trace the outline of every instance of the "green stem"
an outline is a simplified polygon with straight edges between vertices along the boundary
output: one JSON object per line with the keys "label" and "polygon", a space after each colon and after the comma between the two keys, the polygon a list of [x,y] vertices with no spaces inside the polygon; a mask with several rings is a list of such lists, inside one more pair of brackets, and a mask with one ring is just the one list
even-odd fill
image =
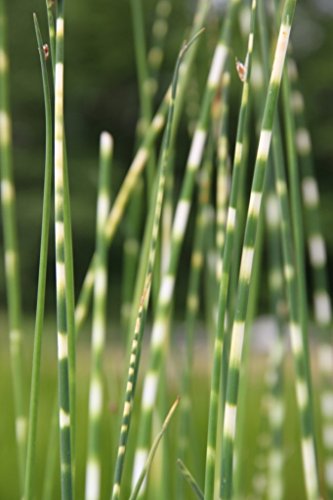
{"label": "green stem", "polygon": [[40,367],[44,316],[45,294],[47,263],[50,218],[51,206],[52,184],[52,168],[53,164],[52,157],[52,114],[50,90],[48,80],[46,62],[43,47],[42,37],[40,31],[36,14],[34,17],[34,21],[39,53],[41,66],[43,86],[45,113],[45,134],[46,138],[45,155],[45,173],[43,203],[43,209],[39,267],[37,301],[34,344],[32,377],[31,386],[27,451],[25,477],[25,485],[24,496],[25,500],[29,500],[33,498],[33,473],[35,465],[36,443],[38,412],[40,381]]}
{"label": "green stem", "polygon": [[15,189],[13,176],[12,153],[12,128],[11,124],[9,86],[8,82],[9,76],[9,60],[7,48],[7,23],[5,7],[5,0],[0,0],[0,51],[1,55],[0,74],[0,148],[1,182],[1,200],[3,224],[3,230],[5,261],[5,274],[7,301],[8,307],[9,337],[13,388],[15,419],[15,432],[18,457],[20,493],[23,493],[27,427],[27,420],[25,398],[24,399],[25,389],[23,380],[22,347],[21,292],[19,272],[19,260],[16,216]]}
{"label": "green stem", "polygon": [[232,498],[233,461],[233,455],[236,425],[239,373],[243,349],[245,329],[245,322],[247,311],[249,290],[252,276],[256,237],[262,198],[268,156],[271,142],[274,119],[286,52],[288,44],[292,21],[297,0],[286,0],[284,7],[278,40],[276,48],[270,82],[266,100],[259,142],[246,224],[239,276],[239,285],[237,295],[234,321],[231,336],[230,362],[228,371],[226,401],[223,430],[222,451],[222,472],[220,490],[221,499],[228,499]]}
{"label": "green stem", "polygon": [[58,348],[58,377],[60,445],[61,479],[61,494],[63,500],[71,500],[73,495],[72,475],[71,424],[69,369],[68,355],[69,351],[68,332],[68,315],[66,295],[67,279],[67,271],[65,261],[70,258],[65,252],[65,216],[64,212],[65,196],[64,180],[65,174],[64,159],[65,155],[64,140],[64,12],[64,0],[59,0],[58,5],[56,25],[55,97],[54,156],[55,184],[55,234],[56,256],[56,273]]}
{"label": "green stem", "polygon": [[106,324],[107,289],[108,274],[107,265],[107,246],[104,231],[104,225],[110,208],[110,175],[113,146],[112,138],[108,132],[102,132],[100,139],[100,167],[96,226],[96,254],[93,315],[91,369],[89,399],[88,449],[86,471],[86,483],[85,496],[86,500],[98,500],[100,496],[101,482],[101,432],[103,405],[103,374],[102,370],[103,354],[105,346]]}

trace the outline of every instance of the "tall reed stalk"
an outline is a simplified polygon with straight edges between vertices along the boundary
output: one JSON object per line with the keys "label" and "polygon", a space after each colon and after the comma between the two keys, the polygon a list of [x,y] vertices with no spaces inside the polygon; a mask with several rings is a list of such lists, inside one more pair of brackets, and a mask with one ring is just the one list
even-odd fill
{"label": "tall reed stalk", "polygon": [[112,496],[113,500],[119,499],[122,473],[127,441],[128,437],[133,402],[140,359],[140,352],[148,305],[153,274],[160,222],[169,157],[176,95],[178,78],[181,62],[187,50],[197,38],[198,33],[187,43],[183,47],[178,57],[171,87],[171,92],[167,123],[162,145],[161,157],[157,176],[152,208],[152,215],[151,230],[148,260],[142,297],[132,342],[127,384],[119,442]]}
{"label": "tall reed stalk", "polygon": [[5,5],[5,0],[0,0],[0,150],[1,172],[1,202],[3,226],[5,273],[8,314],[10,351],[13,385],[15,420],[15,432],[18,457],[19,471],[20,492],[23,492],[25,459],[27,432],[27,419],[26,410],[23,359],[22,353],[23,346],[21,318],[21,289],[19,271],[19,262],[18,241],[16,219],[16,200],[13,174],[12,153],[12,129],[10,109],[9,78],[9,59],[7,47],[7,21]]}
{"label": "tall reed stalk", "polygon": [[92,500],[100,498],[101,482],[101,429],[103,406],[103,372],[102,367],[105,342],[107,317],[106,313],[108,272],[107,259],[107,246],[104,231],[104,225],[110,208],[110,175],[113,145],[112,136],[107,132],[103,132],[100,137],[100,166],[96,223],[96,249],[95,272],[93,317],[92,334],[92,353],[89,398],[88,456],[87,457],[85,499]]}
{"label": "tall reed stalk", "polygon": [[56,273],[57,309],[57,324],[58,332],[57,336],[58,348],[58,375],[59,409],[60,445],[61,475],[61,490],[62,498],[70,500],[73,496],[72,457],[71,442],[71,422],[70,399],[69,365],[68,356],[69,351],[68,332],[68,309],[66,299],[67,276],[65,260],[71,257],[65,253],[64,192],[64,159],[65,155],[64,140],[64,1],[60,0],[57,7],[56,32],[55,88],[54,162],[55,216]]}
{"label": "tall reed stalk", "polygon": [[[271,142],[274,119],[284,64],[296,2],[295,0],[286,0],[284,6],[268,91],[265,105],[252,185],[243,245],[239,277],[239,284],[231,340],[231,345],[227,385],[226,402],[224,419],[222,449],[222,470],[220,495],[222,499],[230,499],[232,495],[232,473],[233,453],[236,428],[237,406],[239,374],[244,341],[245,325],[249,290],[252,274],[255,244],[268,156]],[[292,336],[293,342],[297,342],[297,350],[300,351],[299,344],[303,344],[299,337],[299,329],[293,329]],[[312,482],[311,487],[311,495],[317,495],[317,485]],[[312,442],[306,442],[307,448],[313,453]],[[315,463],[310,464],[315,467]]]}

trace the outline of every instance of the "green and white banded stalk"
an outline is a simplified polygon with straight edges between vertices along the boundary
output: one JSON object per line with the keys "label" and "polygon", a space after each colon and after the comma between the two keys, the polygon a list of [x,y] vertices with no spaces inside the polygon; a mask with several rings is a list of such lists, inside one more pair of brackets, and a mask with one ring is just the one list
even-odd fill
{"label": "green and white banded stalk", "polygon": [[[131,164],[124,180],[109,213],[106,224],[104,229],[108,245],[109,247],[121,221],[127,204],[140,175],[144,169],[149,156],[151,146],[165,125],[165,121],[170,95],[170,91],[168,90],[146,133],[141,145],[138,150]],[[82,286],[75,312],[76,332],[80,331],[88,313],[89,303],[94,281],[94,266],[95,254],[91,261]]]}
{"label": "green and white banded stalk", "polygon": [[276,334],[269,358],[267,378],[267,396],[269,399],[268,416],[269,428],[271,435],[271,446],[268,455],[267,486],[267,490],[268,496],[274,500],[281,500],[283,497],[284,486],[283,481],[283,467],[284,463],[283,444],[283,427],[285,415],[285,402],[283,399],[283,363],[285,351],[285,345],[283,331],[286,319],[287,307],[284,289],[284,281],[282,263],[280,232],[281,217],[278,199],[272,188],[267,196],[266,205],[266,222],[268,230],[269,246],[268,245],[269,263],[269,285],[271,301],[271,309],[275,316]]}
{"label": "green and white banded stalk", "polygon": [[197,33],[188,43],[184,45],[178,57],[171,87],[170,103],[166,128],[163,139],[161,154],[152,205],[151,206],[151,223],[149,223],[150,232],[150,241],[145,279],[144,285],[132,342],[128,374],[125,397],[116,463],[112,495],[112,500],[118,499],[120,495],[121,480],[130,425],[138,371],[140,359],[140,353],[142,340],[150,294],[152,278],[155,262],[156,251],[159,234],[160,223],[169,158],[172,133],[173,121],[177,86],[180,66],[183,58],[186,52],[199,35]]}
{"label": "green and white banded stalk", "polygon": [[12,128],[10,111],[9,78],[9,60],[7,46],[7,22],[5,0],[0,0],[0,133],[1,203],[3,226],[3,234],[6,290],[8,310],[9,338],[13,385],[15,421],[15,434],[18,457],[20,492],[23,492],[26,443],[27,435],[27,420],[25,395],[25,388],[23,380],[24,374],[22,350],[21,297],[21,291],[19,271],[19,260],[16,218],[16,208],[12,158]]}
{"label": "green and white banded stalk", "polygon": [[147,58],[149,71],[149,89],[151,97],[155,95],[158,89],[158,74],[164,58],[164,49],[166,37],[169,28],[168,23],[169,18],[172,8],[171,0],[157,0],[155,8],[155,19],[152,28],[152,40],[151,47],[148,52]]}
{"label": "green and white banded stalk", "polygon": [[[166,114],[168,109],[170,94],[170,88],[166,93],[153,119],[148,127],[143,140],[131,164],[117,196],[110,211],[105,229],[108,245],[110,245],[121,220],[130,197],[137,182],[147,163],[152,145],[165,125]],[[75,312],[75,328],[77,334],[80,331],[88,313],[89,303],[93,286],[94,261],[93,257],[88,268],[77,304]],[[190,70],[196,50],[194,46],[193,50],[189,51],[184,59],[180,69],[180,79],[175,112],[175,121],[178,122],[182,108],[182,102],[190,74]],[[208,0],[201,0],[198,5],[191,33],[191,38],[201,29],[207,14],[209,4]],[[140,300],[140,295],[142,288],[141,286],[134,300],[137,304]]]}
{"label": "green and white banded stalk", "polygon": [[228,354],[224,335],[230,271],[234,248],[234,235],[238,220],[237,219],[238,200],[242,174],[241,170],[245,167],[242,156],[245,127],[247,121],[249,90],[249,80],[251,72],[251,65],[253,48],[256,13],[256,2],[252,2],[251,27],[248,42],[246,61],[246,72],[243,87],[237,132],[228,210],[227,215],[226,232],[221,261],[221,275],[218,304],[217,326],[214,344],[213,365],[212,369],[208,427],[206,455],[205,494],[206,499],[212,499],[214,495],[216,453],[217,439],[218,413],[219,401],[222,401],[222,415],[225,396],[224,396],[226,380],[222,381],[222,398],[218,399],[221,391],[221,375],[225,379]]}
{"label": "green and white banded stalk", "polygon": [[[303,300],[299,291],[298,278],[294,261],[294,250],[292,244],[292,236],[287,184],[284,163],[280,127],[277,119],[273,139],[273,154],[275,177],[275,190],[278,197],[281,222],[280,228],[281,234],[283,262],[283,270],[286,287],[286,292],[289,311],[289,324],[291,336],[291,341],[296,373],[296,398],[301,425],[302,440],[301,445],[305,487],[308,498],[318,498],[318,474],[315,449],[315,436],[312,413],[311,382],[310,366],[308,356],[307,338],[302,328],[306,325],[300,309],[302,307],[299,302]],[[262,3],[260,3],[262,45],[264,60],[264,68],[267,78],[268,44],[265,29],[266,24]],[[294,161],[290,154],[292,138],[289,138],[289,161]],[[289,122],[288,130],[292,130]],[[302,272],[301,268],[298,272]]]}
{"label": "green and white banded stalk", "polygon": [[312,147],[310,135],[306,126],[304,98],[298,87],[298,74],[295,62],[290,58],[288,68],[292,90],[290,103],[295,116],[296,126],[296,143],[301,172],[302,197],[305,217],[305,225],[307,244],[313,284],[313,301],[315,322],[319,330],[317,351],[318,361],[318,368],[320,376],[320,387],[319,392],[322,427],[322,441],[325,452],[324,461],[324,473],[326,486],[330,495],[333,495],[333,393],[332,389],[333,369],[333,354],[331,342],[332,330],[332,305],[329,293],[326,247],[321,228],[319,209],[320,197],[312,160]]}
{"label": "green and white banded stalk", "polygon": [[[230,499],[232,495],[232,470],[234,445],[236,430],[237,407],[239,374],[243,348],[249,289],[252,275],[255,244],[263,191],[269,151],[271,142],[274,119],[284,64],[296,2],[296,0],[286,0],[284,7],[275,53],[260,135],[249,205],[240,267],[239,280],[234,319],[231,336],[230,362],[228,371],[226,401],[223,430],[222,447],[222,455],[220,493],[222,499]],[[293,329],[293,342],[299,341],[299,330]],[[317,493],[317,488],[315,483],[311,493]],[[310,450],[314,451],[310,442]]]}
{"label": "green and white banded stalk", "polygon": [[107,283],[108,279],[107,260],[108,255],[104,227],[110,209],[110,169],[113,147],[113,140],[109,133],[103,132],[100,137],[100,167],[96,225],[96,248],[95,271],[93,317],[92,334],[92,347],[91,372],[89,398],[88,454],[87,458],[85,500],[96,500],[100,499],[101,479],[101,429],[103,406],[103,385],[102,358],[105,345],[106,327]]}
{"label": "green and white banded stalk", "polygon": [[[186,347],[184,368],[182,374],[182,387],[180,407],[178,449],[178,459],[186,462],[189,455],[191,440],[190,433],[192,409],[190,392],[192,385],[193,361],[194,335],[200,303],[200,281],[204,260],[205,240],[207,236],[207,228],[212,217],[212,211],[209,204],[211,183],[212,165],[211,157],[208,157],[204,162],[199,181],[198,203],[199,203],[195,226],[195,230],[191,258],[191,264],[186,304],[186,336],[185,343]],[[177,498],[183,499],[183,479],[179,478],[177,490]]]}
{"label": "green and white banded stalk", "polygon": [[57,306],[57,319],[58,369],[59,412],[60,444],[61,482],[61,492],[63,500],[69,500],[73,497],[72,468],[70,395],[69,382],[69,368],[68,355],[69,351],[67,306],[66,301],[66,276],[65,259],[69,258],[65,253],[64,200],[64,158],[65,154],[64,147],[64,0],[59,0],[56,23],[56,50],[55,73],[55,98],[54,152],[54,179],[55,201],[55,235],[56,257],[56,284]]}
{"label": "green and white banded stalk", "polygon": [[[152,332],[149,366],[144,382],[141,406],[142,413],[140,422],[137,449],[135,455],[132,484],[135,484],[148,454],[153,410],[156,400],[159,378],[159,372],[165,352],[167,341],[169,316],[171,308],[177,270],[181,248],[183,243],[191,206],[192,195],[197,172],[202,160],[209,122],[211,105],[220,82],[228,51],[228,44],[225,40],[229,40],[231,28],[230,12],[221,32],[221,38],[216,48],[210,70],[204,96],[199,119],[193,138],[185,170],[181,191],[174,218],[172,232],[170,257],[166,272],[162,278],[158,299],[155,319]],[[238,0],[232,1],[231,12],[237,6]]]}
{"label": "green and white banded stalk", "polygon": [[225,241],[225,236],[227,217],[227,213],[228,201],[230,193],[230,170],[228,129],[229,109],[229,102],[228,102],[230,82],[231,77],[230,72],[226,69],[223,75],[222,82],[222,90],[221,106],[222,106],[220,122],[221,127],[217,141],[217,150],[218,162],[217,179],[216,202],[216,246],[218,254],[217,268],[216,271],[217,281],[220,282],[222,275],[222,259]]}

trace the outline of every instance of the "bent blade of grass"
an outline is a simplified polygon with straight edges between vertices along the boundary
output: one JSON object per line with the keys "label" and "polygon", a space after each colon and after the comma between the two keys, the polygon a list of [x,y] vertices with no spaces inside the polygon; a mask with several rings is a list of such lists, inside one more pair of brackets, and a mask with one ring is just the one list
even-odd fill
{"label": "bent blade of grass", "polygon": [[204,500],[204,495],[202,491],[193,476],[185,465],[182,460],[178,459],[177,460],[177,464],[182,475],[185,480],[190,486],[194,492],[197,498],[201,500]]}
{"label": "bent blade of grass", "polygon": [[0,75],[0,149],[1,171],[1,202],[3,225],[6,291],[8,308],[9,339],[13,386],[15,421],[15,433],[18,456],[20,495],[23,491],[27,429],[27,423],[26,405],[24,396],[25,390],[23,379],[22,347],[21,292],[19,272],[19,260],[16,215],[15,190],[13,175],[12,152],[12,132],[9,97],[9,58],[7,48],[7,22],[5,4],[5,0],[0,0],[0,50],[1,54]]}
{"label": "bent blade of grass", "polygon": [[286,0],[284,6],[278,39],[276,47],[272,71],[265,106],[258,148],[245,231],[239,278],[239,284],[236,301],[235,314],[231,336],[230,362],[228,371],[226,401],[223,430],[222,449],[222,461],[221,465],[222,473],[220,487],[220,495],[222,499],[230,499],[232,495],[233,455],[236,426],[239,374],[244,342],[245,324],[248,302],[248,295],[252,276],[256,237],[266,170],[272,135],[273,124],[284,64],[294,12],[296,5],[296,0]]}
{"label": "bent blade of grass", "polygon": [[111,135],[107,132],[103,132],[100,137],[100,166],[96,223],[96,259],[94,293],[91,358],[91,368],[89,398],[88,451],[87,456],[85,496],[86,500],[98,500],[100,496],[101,482],[101,430],[103,406],[103,374],[102,370],[103,354],[105,346],[107,293],[108,272],[107,265],[107,246],[104,231],[104,225],[110,208],[110,179],[113,148],[113,141]]}
{"label": "bent blade of grass", "polygon": [[156,251],[163,202],[165,182],[168,166],[175,104],[179,71],[182,60],[186,52],[202,32],[199,32],[186,44],[182,48],[178,57],[171,86],[171,92],[167,123],[165,132],[163,138],[161,156],[154,196],[154,200],[152,204],[152,214],[151,231],[147,267],[145,275],[145,283],[142,295],[142,302],[139,308],[138,315],[131,347],[131,352],[122,421],[115,470],[115,474],[112,495],[113,500],[119,499],[121,481],[124,461],[129,431],[132,409],[140,358],[140,352],[145,321],[150,296],[151,282],[154,268]]}
{"label": "bent blade of grass", "polygon": [[38,282],[37,303],[36,312],[33,357],[32,379],[31,384],[29,418],[25,477],[24,500],[31,500],[33,497],[33,473],[35,465],[36,444],[40,381],[40,366],[44,316],[45,294],[48,248],[50,217],[51,207],[52,183],[52,139],[53,133],[51,99],[47,71],[45,55],[43,49],[43,43],[41,33],[39,27],[37,16],[33,16],[40,60],[42,77],[45,114],[45,135],[46,139],[45,152],[45,169],[42,222]]}
{"label": "bent blade of grass", "polygon": [[143,484],[145,477],[148,473],[153,460],[160,441],[165,433],[167,429],[173,415],[179,403],[180,399],[178,397],[173,404],[168,413],[163,423],[161,431],[159,432],[154,441],[151,448],[146,461],[137,481],[132,493],[131,492],[130,500],[134,500],[139,496],[140,489]]}

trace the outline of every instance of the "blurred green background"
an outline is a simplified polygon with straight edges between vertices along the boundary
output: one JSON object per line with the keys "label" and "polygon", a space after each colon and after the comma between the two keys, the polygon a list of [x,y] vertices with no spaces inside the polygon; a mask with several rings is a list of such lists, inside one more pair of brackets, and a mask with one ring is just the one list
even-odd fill
{"label": "blurred green background", "polygon": [[[99,133],[106,129],[113,134],[115,142],[115,169],[113,177],[113,193],[117,191],[133,156],[136,123],[139,111],[130,6],[128,0],[97,0],[90,2],[67,0],[66,5],[66,68],[65,72],[66,94],[66,121],[72,203],[76,287],[79,289],[94,247]],[[44,155],[44,113],[39,61],[31,13],[37,12],[45,37],[46,33],[45,0],[9,0],[7,4],[9,21],[8,30],[11,65],[10,86],[13,121],[14,163],[16,186],[24,311],[27,316],[33,315],[36,295],[42,202]],[[328,245],[330,266],[333,270],[333,234],[330,228],[332,223],[333,161],[333,0],[303,0],[297,9],[293,34],[294,48],[306,101],[308,121],[313,140],[315,160],[322,199],[322,216],[324,232]],[[0,390],[6,410],[4,414],[4,425],[0,427],[0,463],[7,463],[6,473],[12,471],[1,483],[0,498],[17,498],[16,459],[13,448],[13,439],[10,373],[8,365],[8,339],[2,334],[0,348]],[[180,45],[192,21],[193,2],[189,0],[173,0],[166,53],[160,76],[160,97],[168,85]],[[48,434],[53,394],[56,383],[55,335],[46,344],[44,355],[39,456],[44,456],[46,445],[43,435]],[[249,383],[248,424],[246,439],[250,450],[246,469],[245,488],[249,486],[252,469],[252,455],[256,436],[254,426],[258,419],[259,396],[263,374],[260,362],[253,369],[257,369],[256,380]],[[301,479],[296,416],[288,420],[287,432],[293,445],[288,450],[286,465],[290,498],[300,498]],[[117,283],[121,268],[123,234],[120,228],[110,253],[111,287],[111,314],[119,315],[119,291]],[[209,371],[206,364],[204,371],[197,371],[196,399],[198,426],[205,430]],[[89,362],[87,343],[79,354],[79,403],[84,420],[87,404]],[[197,80],[204,81],[207,76],[209,36],[203,38],[196,71]],[[54,246],[51,240],[50,248],[47,302],[48,311],[54,313]],[[148,48],[150,39],[155,0],[143,0]],[[3,262],[0,258],[0,312],[6,308]],[[108,383],[117,385],[112,398],[117,398],[120,385],[118,367],[112,365]],[[78,469],[83,470],[85,458],[85,435],[81,435]],[[188,138],[182,126],[179,155],[183,158],[187,152]],[[32,345],[27,343],[26,360],[32,360]],[[233,116],[236,114],[239,96],[234,92]],[[197,443],[202,452],[205,445],[204,431]],[[0,314],[0,330],[6,334],[4,315]],[[38,462],[38,480],[42,479],[44,463]],[[212,32],[218,18],[216,12],[211,15]],[[199,463],[197,477],[202,482],[203,466]],[[33,332],[32,320],[24,324],[28,332]],[[46,326],[47,332],[54,334],[54,324]],[[105,488],[109,487],[110,477],[103,479]],[[196,352],[197,357],[204,363],[201,352]],[[114,353],[108,352],[108,359],[115,358]],[[0,230],[0,244],[2,248],[2,230]],[[294,413],[294,401],[289,414]],[[12,435],[8,438],[8,427]]]}
{"label": "blurred green background", "polygon": [[[96,0],[92,2],[66,1],[66,68],[65,72],[66,94],[65,108],[72,202],[76,283],[79,288],[93,250],[98,154],[98,140],[100,132],[105,129],[113,134],[115,142],[115,168],[113,183],[116,192],[133,156],[135,127],[138,116],[138,100],[130,7],[128,0]],[[11,64],[10,85],[13,120],[15,177],[17,189],[18,216],[24,308],[27,313],[33,312],[36,294],[43,177],[44,115],[39,62],[31,13],[36,11],[46,37],[45,0],[11,0],[7,6],[9,21],[8,29]],[[332,218],[331,196],[333,185],[332,167],[333,161],[333,66],[332,62],[333,44],[333,9],[331,0],[308,0],[299,3],[293,33],[293,42],[306,102],[309,127],[312,134],[317,171],[322,198],[322,212],[324,231],[329,247],[329,261],[333,261],[333,233],[329,230]],[[173,6],[166,43],[166,54],[160,76],[160,96],[168,85],[178,50],[191,22],[194,2],[189,0],[171,2]],[[198,80],[205,80],[207,69],[207,46],[210,40],[208,35],[203,41],[196,72]],[[155,0],[143,0],[148,48],[150,43]],[[111,251],[111,273],[118,273],[122,239],[120,229]],[[2,258],[0,264],[0,303],[5,304]],[[50,278],[47,305],[48,309],[54,307],[53,284]],[[51,242],[50,251],[50,274],[54,270],[53,246]],[[186,155],[187,136],[179,154]],[[210,18],[210,23],[217,23],[216,11]],[[112,266],[115,259],[118,266]]]}

